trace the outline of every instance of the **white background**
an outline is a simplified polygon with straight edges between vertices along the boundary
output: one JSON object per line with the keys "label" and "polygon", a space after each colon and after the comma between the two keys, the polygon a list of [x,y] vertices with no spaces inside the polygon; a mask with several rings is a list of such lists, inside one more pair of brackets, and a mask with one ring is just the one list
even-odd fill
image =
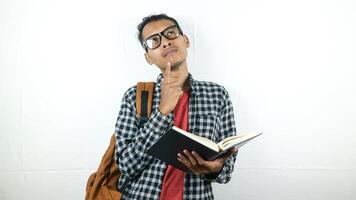
{"label": "white background", "polygon": [[356,3],[352,0],[307,0],[289,1],[281,0],[261,1],[257,0],[233,1],[104,1],[64,0],[60,1],[36,0],[0,0],[0,200],[64,200],[83,200],[86,181],[90,173],[95,170],[107,146],[114,127],[123,93],[137,82],[155,80],[159,72],[158,68],[147,64],[143,56],[144,52],[136,39],[136,25],[148,14],[164,12],[178,19],[191,41],[189,52],[189,69],[195,79],[213,81],[225,86],[230,93],[234,106],[238,131],[263,131],[263,135],[240,150],[232,181],[226,185],[213,184],[216,199],[267,200],[322,200],[356,200],[356,101]]}

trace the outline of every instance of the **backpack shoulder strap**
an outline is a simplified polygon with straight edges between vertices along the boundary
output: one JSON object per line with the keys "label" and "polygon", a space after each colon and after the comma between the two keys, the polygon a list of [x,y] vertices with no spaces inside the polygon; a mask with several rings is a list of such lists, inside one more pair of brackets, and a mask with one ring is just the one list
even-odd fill
{"label": "backpack shoulder strap", "polygon": [[152,111],[152,104],[154,89],[155,83],[153,82],[139,82],[137,83],[136,94],[136,111],[137,116],[140,121],[140,126],[148,121]]}

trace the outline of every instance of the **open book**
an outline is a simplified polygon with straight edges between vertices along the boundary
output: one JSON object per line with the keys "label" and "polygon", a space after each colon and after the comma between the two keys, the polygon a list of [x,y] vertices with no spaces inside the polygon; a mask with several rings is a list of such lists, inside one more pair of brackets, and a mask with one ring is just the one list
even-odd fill
{"label": "open book", "polygon": [[208,160],[213,160],[217,158],[225,153],[233,147],[239,148],[248,142],[262,134],[263,133],[244,133],[234,136],[228,137],[217,143],[208,139],[185,131],[175,126],[174,126],[169,130],[161,137],[159,141],[154,144],[147,152],[148,154],[174,166],[179,169],[186,171],[188,170],[184,165],[177,160],[177,154],[182,153],[184,149],[190,151],[196,151],[203,159]]}

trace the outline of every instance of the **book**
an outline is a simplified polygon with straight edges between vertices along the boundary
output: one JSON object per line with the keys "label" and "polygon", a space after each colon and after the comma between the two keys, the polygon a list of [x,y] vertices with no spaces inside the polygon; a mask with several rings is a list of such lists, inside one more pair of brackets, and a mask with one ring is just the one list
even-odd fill
{"label": "book", "polygon": [[146,153],[161,160],[183,171],[188,172],[188,169],[182,163],[177,160],[178,156],[177,155],[178,153],[182,153],[184,149],[185,149],[191,152],[194,151],[198,153],[204,160],[213,160],[221,156],[225,153],[230,149],[234,147],[238,148],[242,146],[248,142],[262,134],[263,133],[242,133],[238,135],[229,137],[226,138],[217,143],[206,138],[190,133],[179,128],[174,126],[166,132]]}

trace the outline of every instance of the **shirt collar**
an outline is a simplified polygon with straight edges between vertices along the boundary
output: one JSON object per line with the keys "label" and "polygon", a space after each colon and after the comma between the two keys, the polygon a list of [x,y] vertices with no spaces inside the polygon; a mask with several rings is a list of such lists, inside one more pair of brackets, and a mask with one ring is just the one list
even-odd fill
{"label": "shirt collar", "polygon": [[[195,87],[195,80],[194,80],[192,75],[189,73],[188,72],[188,77],[191,88],[191,94],[195,93],[196,88]],[[161,83],[163,80],[163,75],[161,72],[157,78],[156,82],[159,87],[160,87]]]}

